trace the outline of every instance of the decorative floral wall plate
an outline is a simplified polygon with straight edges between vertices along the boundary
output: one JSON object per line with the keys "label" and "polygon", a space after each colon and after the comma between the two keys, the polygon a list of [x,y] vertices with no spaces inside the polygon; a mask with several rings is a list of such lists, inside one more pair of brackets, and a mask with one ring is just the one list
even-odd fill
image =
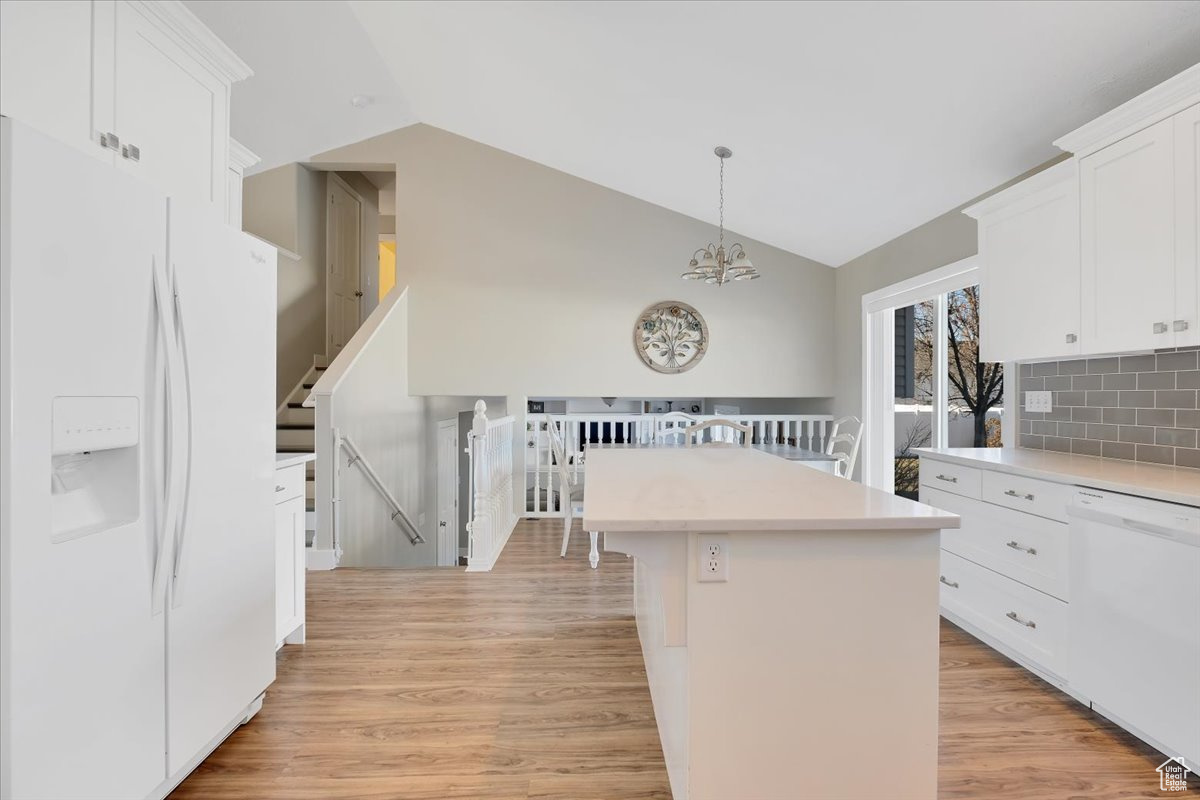
{"label": "decorative floral wall plate", "polygon": [[708,342],[708,328],[702,316],[690,305],[676,301],[665,301],[650,306],[639,316],[633,332],[633,342],[638,355],[647,366],[656,371],[669,374],[687,371],[696,365],[704,357]]}

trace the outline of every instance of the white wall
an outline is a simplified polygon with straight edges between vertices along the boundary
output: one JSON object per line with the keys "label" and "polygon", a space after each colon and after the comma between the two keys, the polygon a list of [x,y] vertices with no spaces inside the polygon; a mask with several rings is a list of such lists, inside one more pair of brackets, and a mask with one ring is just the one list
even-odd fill
{"label": "white wall", "polygon": [[[410,396],[407,374],[409,299],[406,293],[393,293],[383,302],[342,351],[348,357],[328,369],[312,390],[317,399],[316,445],[317,449],[317,549],[332,547],[332,441],[328,434],[335,427],[355,442],[364,456],[415,523],[427,508],[426,471],[428,462],[426,400]],[[428,529],[428,518],[423,533],[427,541],[414,547],[391,518],[391,511],[357,467],[347,468],[344,457],[340,481],[339,527],[343,566],[404,567],[436,564],[436,538]]]}
{"label": "white wall", "polygon": [[297,261],[281,253],[278,257],[277,282],[277,318],[276,403],[282,403],[290,389],[311,369],[314,355],[325,353],[325,205],[326,177],[294,163],[248,177],[244,181],[243,229],[298,255]]}
{"label": "white wall", "polygon": [[[668,396],[828,397],[834,392],[833,332],[834,271],[820,264],[750,240],[743,240],[764,279],[719,288],[684,282],[679,277],[694,250],[716,238],[716,227],[429,126],[418,125],[317,156],[316,161],[339,165],[396,163],[397,175],[398,285],[411,287],[413,348],[410,369],[412,391],[428,395],[515,395],[565,397]],[[663,376],[644,367],[633,350],[632,328],[641,310],[653,303],[674,298],[694,305],[707,319],[712,344],[704,360],[692,372]],[[697,169],[712,169],[711,157],[697,154]],[[730,202],[737,202],[735,177],[729,184]]]}

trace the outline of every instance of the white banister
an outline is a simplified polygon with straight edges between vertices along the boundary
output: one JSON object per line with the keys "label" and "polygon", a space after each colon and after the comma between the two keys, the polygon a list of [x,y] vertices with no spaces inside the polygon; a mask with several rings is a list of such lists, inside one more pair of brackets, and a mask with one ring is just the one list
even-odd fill
{"label": "white banister", "polygon": [[547,425],[555,425],[560,432],[573,480],[585,482],[586,462],[580,457],[588,444],[603,443],[635,443],[645,445],[664,442],[684,444],[683,428],[719,417],[753,428],[754,444],[786,444],[817,451],[823,450],[827,441],[827,424],[833,420],[832,415],[776,414],[695,415],[671,412],[642,414],[598,413],[554,413],[530,414],[527,418],[526,447],[534,452],[526,460],[527,473],[532,472],[524,484],[533,488],[532,497],[527,497],[524,505],[526,517],[563,517],[567,500],[561,496],[561,487],[556,487],[556,468],[547,434]]}
{"label": "white banister", "polygon": [[[475,403],[473,425],[468,437],[468,453],[470,457],[470,520],[466,526],[469,534],[467,571],[488,571],[493,567],[518,520],[514,509],[513,434],[514,417],[508,416],[493,420],[487,419],[485,402],[480,400]],[[535,436],[540,426],[535,421]],[[538,494],[535,488],[535,503]],[[535,476],[535,487],[539,486]]]}

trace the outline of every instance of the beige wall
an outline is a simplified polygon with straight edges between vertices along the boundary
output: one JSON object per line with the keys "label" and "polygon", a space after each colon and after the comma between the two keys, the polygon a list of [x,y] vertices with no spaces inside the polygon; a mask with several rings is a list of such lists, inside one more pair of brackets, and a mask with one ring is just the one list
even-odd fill
{"label": "beige wall", "polygon": [[247,177],[244,184],[244,229],[299,256],[298,261],[281,253],[278,258],[277,281],[277,315],[276,404],[282,403],[289,392],[313,364],[313,356],[324,353],[325,321],[325,203],[326,177],[295,163]]}
{"label": "beige wall", "polygon": [[[693,250],[715,238],[713,226],[429,126],[417,125],[325,154],[316,160],[338,165],[396,163],[397,285],[410,287],[412,315],[411,391],[426,395],[830,397],[834,393],[833,310],[835,272],[827,266],[745,239],[751,257],[764,273],[762,281],[719,288],[684,282],[678,278]],[[632,327],[642,308],[669,298],[691,303],[707,318],[712,343],[704,361],[688,373],[668,377],[648,370],[633,352]]]}

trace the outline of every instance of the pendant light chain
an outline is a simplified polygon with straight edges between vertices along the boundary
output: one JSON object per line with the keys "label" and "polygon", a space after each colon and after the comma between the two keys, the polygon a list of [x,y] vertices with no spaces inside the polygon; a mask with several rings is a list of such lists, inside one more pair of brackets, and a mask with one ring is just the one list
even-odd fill
{"label": "pendant light chain", "polygon": [[719,158],[720,165],[719,174],[720,174],[719,189],[719,247],[723,247],[723,208],[724,204],[723,181],[725,158]]}

